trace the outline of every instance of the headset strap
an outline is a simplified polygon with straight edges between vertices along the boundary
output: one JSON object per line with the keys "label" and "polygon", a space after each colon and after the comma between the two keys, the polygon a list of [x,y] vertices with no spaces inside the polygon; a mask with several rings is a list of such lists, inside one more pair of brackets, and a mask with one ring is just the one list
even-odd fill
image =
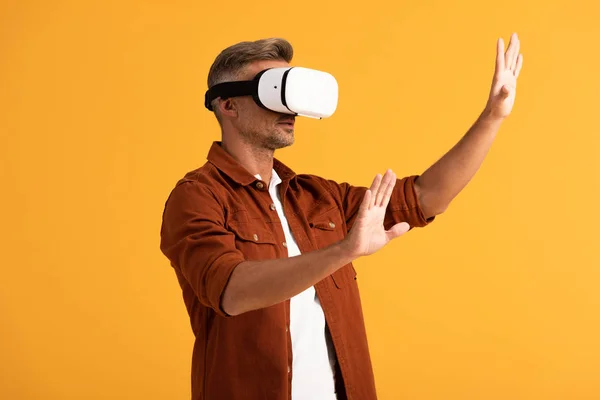
{"label": "headset strap", "polygon": [[225,82],[215,85],[206,92],[205,97],[205,106],[209,111],[214,111],[211,104],[212,101],[217,98],[226,99],[231,97],[244,96],[253,96],[257,95],[258,87],[258,79],[253,79],[255,80],[243,81]]}

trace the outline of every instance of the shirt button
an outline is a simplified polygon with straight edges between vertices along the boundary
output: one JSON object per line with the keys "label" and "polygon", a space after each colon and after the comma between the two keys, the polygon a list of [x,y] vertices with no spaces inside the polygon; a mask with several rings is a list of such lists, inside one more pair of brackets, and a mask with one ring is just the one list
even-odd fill
{"label": "shirt button", "polygon": [[288,375],[291,371],[291,369],[289,365],[288,368]]}
{"label": "shirt button", "polygon": [[253,238],[255,241],[258,241],[258,236],[259,235],[255,234],[254,233]]}
{"label": "shirt button", "polygon": [[258,183],[257,181],[256,187],[259,189],[263,189],[264,185],[263,183],[259,181]]}
{"label": "shirt button", "polygon": [[282,244],[284,248],[287,248],[287,244],[288,243],[284,242]]}
{"label": "shirt button", "polygon": [[329,226],[332,228],[335,228],[335,224],[333,222],[329,222]]}
{"label": "shirt button", "polygon": [[286,333],[289,332],[289,329],[287,325],[286,328]]}
{"label": "shirt button", "polygon": [[276,211],[276,207],[275,204],[271,204],[270,207],[270,209],[274,211],[275,209]]}

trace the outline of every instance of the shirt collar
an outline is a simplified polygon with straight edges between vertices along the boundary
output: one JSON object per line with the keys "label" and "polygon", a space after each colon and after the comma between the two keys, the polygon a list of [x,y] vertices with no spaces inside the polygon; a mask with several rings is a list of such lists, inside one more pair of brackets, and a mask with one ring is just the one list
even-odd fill
{"label": "shirt collar", "polygon": [[[275,169],[272,170],[271,182],[269,182],[269,188],[271,189],[275,187],[279,184],[283,182],[282,181]],[[261,174],[255,174],[257,175],[253,175],[258,179],[261,179],[262,181],[262,177],[259,175]]]}
{"label": "shirt collar", "polygon": [[[218,141],[214,141],[210,149],[207,158],[209,162],[222,172],[238,183],[245,186],[255,182],[258,178],[249,172],[242,166],[228,153],[221,146],[222,142]],[[273,166],[274,172],[272,180],[279,179],[279,183],[293,178],[296,174],[289,168],[277,159],[274,159]]]}

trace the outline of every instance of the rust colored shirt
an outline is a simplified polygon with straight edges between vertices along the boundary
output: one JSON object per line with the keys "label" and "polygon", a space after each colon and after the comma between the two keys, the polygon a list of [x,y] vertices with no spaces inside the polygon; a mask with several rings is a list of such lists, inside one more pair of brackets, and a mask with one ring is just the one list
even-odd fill
{"label": "rust colored shirt", "polygon": [[[161,234],[161,250],[169,260],[179,281],[195,338],[192,359],[192,400],[230,399],[259,400],[291,400],[292,363],[289,300],[273,306],[233,316],[227,315],[221,307],[221,297],[232,271],[242,262],[287,257],[284,233],[268,191],[268,183],[258,179],[240,165],[216,141],[210,149],[207,162],[197,170],[188,173],[176,183],[165,205]],[[366,189],[312,175],[297,174],[276,159],[273,167],[283,181],[279,187],[285,215],[302,254],[331,245],[341,240],[352,226]],[[315,285],[335,349],[337,361],[336,381],[339,399],[362,400],[376,400],[376,391],[361,306],[356,269],[349,263]],[[424,218],[414,188],[416,176],[398,179],[391,198],[384,223],[386,229],[399,222],[408,222],[412,228],[425,226],[432,221]]]}

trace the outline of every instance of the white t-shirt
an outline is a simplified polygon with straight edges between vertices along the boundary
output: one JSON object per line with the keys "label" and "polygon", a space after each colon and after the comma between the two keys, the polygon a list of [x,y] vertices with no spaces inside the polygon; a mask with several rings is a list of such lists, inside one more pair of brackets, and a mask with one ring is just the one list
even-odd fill
{"label": "white t-shirt", "polygon": [[[290,302],[290,330],[293,354],[292,379],[292,400],[336,400],[334,376],[335,355],[333,346],[326,334],[326,326],[325,317],[314,287],[310,287],[303,292],[293,297]],[[273,169],[271,181],[269,185],[269,192],[281,222],[287,246],[289,257],[299,256],[301,253],[293,236],[284,213],[278,189],[281,179]],[[257,179],[262,179],[260,175],[256,175]]]}

